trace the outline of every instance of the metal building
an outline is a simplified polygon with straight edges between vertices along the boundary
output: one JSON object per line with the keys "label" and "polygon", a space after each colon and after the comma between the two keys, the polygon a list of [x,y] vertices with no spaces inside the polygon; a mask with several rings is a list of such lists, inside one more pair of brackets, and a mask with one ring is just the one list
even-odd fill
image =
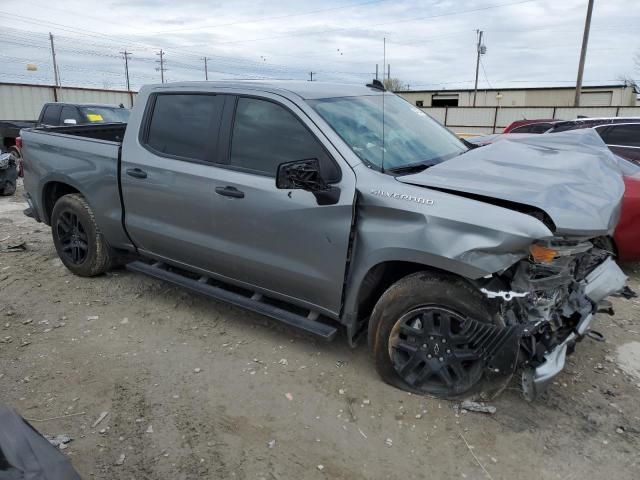
{"label": "metal building", "polygon": [[132,106],[137,93],[118,90],[110,90],[74,87],[56,87],[52,85],[37,85],[13,83],[0,83],[0,120],[36,120],[44,103],[59,101],[75,103],[98,103],[118,105],[122,104],[126,107]]}
{"label": "metal building", "polygon": [[[569,107],[573,106],[575,94],[575,87],[538,87],[530,88],[478,89],[475,107]],[[631,107],[637,105],[637,96],[640,92],[633,85],[625,84],[594,86],[583,87],[581,97],[581,107]],[[412,90],[396,92],[418,107],[469,107],[473,106],[474,89],[460,89],[458,90]]]}

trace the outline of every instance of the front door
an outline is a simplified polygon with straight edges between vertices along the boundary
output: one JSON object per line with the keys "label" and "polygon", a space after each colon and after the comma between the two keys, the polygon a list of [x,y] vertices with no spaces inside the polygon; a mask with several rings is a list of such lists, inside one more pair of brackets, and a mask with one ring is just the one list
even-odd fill
{"label": "front door", "polygon": [[[339,154],[320,140],[322,133],[312,124],[303,122],[304,114],[293,104],[281,99],[277,102],[263,98],[238,97],[225,162],[213,178],[211,210],[213,221],[211,236],[213,254],[216,258],[216,272],[225,276],[275,293],[296,303],[302,303],[335,315],[339,314],[348,251],[355,190],[355,175],[349,167],[340,168],[335,159]],[[333,205],[319,205],[312,193],[301,190],[278,190],[274,179],[279,163],[310,158],[318,158],[325,178],[341,189],[339,201]]]}

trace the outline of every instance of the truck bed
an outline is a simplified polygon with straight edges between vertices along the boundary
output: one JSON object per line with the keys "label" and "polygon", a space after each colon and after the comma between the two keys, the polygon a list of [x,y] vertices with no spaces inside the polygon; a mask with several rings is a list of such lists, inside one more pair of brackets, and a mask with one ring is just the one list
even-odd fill
{"label": "truck bed", "polygon": [[22,130],[24,167],[25,171],[25,189],[29,192],[42,192],[40,198],[33,197],[29,199],[41,220],[48,224],[51,206],[48,201],[48,197],[57,182],[71,186],[83,194],[95,213],[97,222],[112,245],[117,246],[129,244],[122,225],[122,212],[119,188],[119,161],[121,144],[127,124],[90,125],[38,128]]}

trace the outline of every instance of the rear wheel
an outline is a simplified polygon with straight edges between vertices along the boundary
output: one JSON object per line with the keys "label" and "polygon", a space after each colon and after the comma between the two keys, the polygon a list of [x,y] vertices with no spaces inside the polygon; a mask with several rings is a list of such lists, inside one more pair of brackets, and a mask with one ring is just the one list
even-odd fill
{"label": "rear wheel", "polygon": [[96,224],[93,212],[82,195],[78,194],[69,194],[60,198],[55,204],[51,217],[52,234],[56,250],[64,265],[76,275],[89,277],[99,275],[110,269],[112,255],[110,249]]}
{"label": "rear wheel", "polygon": [[470,335],[470,322],[477,321],[491,323],[492,317],[484,297],[474,288],[463,280],[452,276],[421,272],[404,278],[393,285],[383,294],[372,313],[369,329],[369,340],[374,356],[377,371],[387,383],[408,391],[444,398],[457,398],[473,394],[482,381],[485,362],[480,358]]}

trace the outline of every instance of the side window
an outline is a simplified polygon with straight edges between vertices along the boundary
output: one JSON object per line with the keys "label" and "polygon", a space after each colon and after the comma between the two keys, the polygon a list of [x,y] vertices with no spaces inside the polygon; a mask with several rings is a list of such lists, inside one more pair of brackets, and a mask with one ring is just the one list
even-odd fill
{"label": "side window", "polygon": [[55,126],[59,125],[60,118],[61,106],[59,105],[48,105],[45,109],[43,114],[41,123],[47,125]]}
{"label": "side window", "polygon": [[640,147],[640,124],[626,124],[624,125],[615,125],[609,126],[605,131],[601,132],[601,136],[606,144],[610,145],[631,146]]}
{"label": "side window", "polygon": [[532,125],[526,125],[512,129],[509,133],[531,133]]}
{"label": "side window", "polygon": [[221,97],[214,95],[192,94],[157,94],[148,128],[146,143],[151,149],[163,154],[205,161],[213,161],[214,149],[213,142],[217,137],[217,128],[221,112]]}
{"label": "side window", "polygon": [[301,121],[285,108],[270,101],[240,97],[237,104],[231,144],[230,165],[272,176],[276,175],[278,165],[285,162],[315,158],[319,160],[323,176],[328,181],[337,181],[339,177],[339,170],[319,142],[301,122]]}
{"label": "side window", "polygon": [[76,124],[82,124],[83,122],[80,115],[78,110],[76,107],[68,106],[64,106],[61,113],[60,120],[60,125],[65,125],[65,120],[75,120]]}
{"label": "side window", "polygon": [[531,125],[530,133],[535,134],[541,134],[547,131],[551,127],[551,123],[537,123]]}

